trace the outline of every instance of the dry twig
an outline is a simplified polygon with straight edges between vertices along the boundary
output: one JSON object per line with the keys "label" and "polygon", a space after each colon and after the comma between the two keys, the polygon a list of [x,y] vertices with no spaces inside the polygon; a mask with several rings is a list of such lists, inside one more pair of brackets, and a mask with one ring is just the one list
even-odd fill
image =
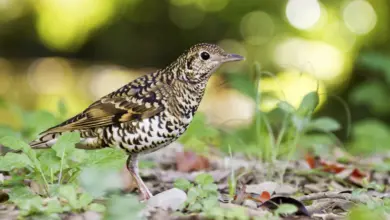
{"label": "dry twig", "polygon": [[353,196],[349,193],[333,192],[321,192],[319,193],[315,193],[303,196],[296,198],[298,200],[302,202],[303,201],[311,200],[328,199],[341,199],[350,201],[355,203],[359,203],[366,204],[367,202],[367,195],[363,194],[362,196]]}

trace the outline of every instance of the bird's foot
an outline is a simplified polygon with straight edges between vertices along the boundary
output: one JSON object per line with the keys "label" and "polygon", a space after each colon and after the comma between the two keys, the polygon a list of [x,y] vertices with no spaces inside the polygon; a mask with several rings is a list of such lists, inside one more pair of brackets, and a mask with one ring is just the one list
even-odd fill
{"label": "bird's foot", "polygon": [[150,199],[152,196],[153,198],[153,195],[146,186],[147,185],[141,185],[139,188],[141,196],[142,201],[146,201]]}

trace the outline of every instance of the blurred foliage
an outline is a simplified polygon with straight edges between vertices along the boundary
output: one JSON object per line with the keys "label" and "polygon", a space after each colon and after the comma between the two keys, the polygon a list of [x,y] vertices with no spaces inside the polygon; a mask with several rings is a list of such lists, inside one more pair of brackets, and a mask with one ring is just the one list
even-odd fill
{"label": "blurred foliage", "polygon": [[[53,149],[45,151],[31,151],[25,142],[34,139],[38,133],[66,119],[84,108],[94,100],[117,88],[140,75],[165,66],[191,45],[201,42],[217,43],[227,51],[246,56],[246,62],[223,66],[215,75],[216,81],[205,96],[212,97],[210,110],[197,113],[189,129],[179,140],[187,147],[200,152],[209,152],[210,146],[218,147],[226,152],[239,152],[271,162],[281,158],[287,159],[312,151],[320,155],[329,153],[335,147],[344,147],[354,154],[362,156],[389,151],[390,133],[390,55],[389,2],[385,0],[348,0],[344,1],[290,0],[248,0],[244,1],[222,0],[125,0],[99,1],[91,0],[69,1],[47,0],[29,1],[5,0],[0,3],[0,139],[2,144],[25,152],[21,154],[8,153],[1,158],[0,169],[11,172],[13,178],[0,187],[13,186],[10,199],[21,208],[23,215],[36,214],[51,216],[65,211],[95,210],[106,213],[106,219],[120,219],[141,209],[135,199],[114,195],[110,197],[106,207],[91,202],[91,197],[104,194],[110,186],[118,187],[110,181],[117,178],[115,173],[123,165],[125,158],[123,152],[110,149],[87,152],[75,149],[74,144],[80,138],[76,135],[66,134]],[[389,204],[373,204],[352,210],[349,219],[379,218]],[[37,182],[45,197],[36,196],[20,185],[22,179],[15,169],[22,169],[23,175]],[[237,116],[248,119],[239,126],[228,126],[209,123],[212,110],[215,115],[227,121]],[[97,172],[113,173],[109,181],[90,187],[90,181],[98,178]],[[226,95],[233,89],[249,99],[237,106],[232,100],[241,98]],[[76,191],[75,182],[80,182],[89,192],[83,194]],[[215,107],[223,98],[230,105],[229,109]],[[209,202],[196,193],[192,205],[199,206],[195,201]],[[390,161],[377,167],[390,171]],[[70,202],[67,206],[59,206],[60,198]],[[50,198],[46,206],[40,205],[43,198]],[[240,210],[231,213],[231,216],[241,216]],[[245,110],[251,103],[256,107],[250,111]],[[234,115],[224,114],[219,108]],[[127,209],[129,213],[116,211]]]}
{"label": "blurred foliage", "polygon": [[[0,136],[15,135],[31,140],[41,131],[71,116],[81,110],[94,100],[140,75],[166,65],[191,45],[200,42],[212,42],[218,44],[228,51],[246,56],[246,62],[223,66],[217,74],[226,84],[214,83],[207,94],[215,99],[232,99],[222,95],[233,89],[245,95],[262,107],[253,111],[248,120],[237,127],[221,126],[202,128],[209,125],[209,112],[203,111],[204,115],[198,114],[188,132],[179,140],[186,145],[206,153],[209,145],[220,146],[224,149],[242,149],[249,154],[268,154],[260,156],[269,159],[276,145],[288,145],[288,137],[295,128],[306,134],[299,138],[299,146],[309,146],[319,152],[329,151],[329,146],[344,146],[356,154],[368,154],[387,150],[390,116],[389,92],[390,74],[388,15],[390,4],[384,0],[367,1],[363,0],[333,1],[302,0],[264,1],[248,0],[244,3],[230,0],[117,0],[106,2],[88,0],[76,1],[58,1],[52,0],[28,1],[6,0],[0,7]],[[319,98],[314,114],[319,119],[305,118],[302,107],[313,108],[301,101],[306,95],[317,90]],[[249,117],[243,107],[235,106],[236,117]],[[227,114],[213,112],[224,120],[231,120]],[[257,73],[253,74],[252,63],[259,63]],[[342,105],[332,101],[332,96],[343,101]]]}

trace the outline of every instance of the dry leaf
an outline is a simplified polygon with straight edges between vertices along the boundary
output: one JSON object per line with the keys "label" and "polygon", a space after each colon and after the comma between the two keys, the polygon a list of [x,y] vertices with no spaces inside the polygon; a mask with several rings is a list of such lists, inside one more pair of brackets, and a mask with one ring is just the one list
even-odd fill
{"label": "dry leaf", "polygon": [[186,151],[187,152],[182,152],[176,153],[176,167],[178,171],[185,172],[190,172],[195,171],[206,170],[210,168],[210,164],[209,160],[205,157],[200,155],[195,154],[194,152],[190,152]]}

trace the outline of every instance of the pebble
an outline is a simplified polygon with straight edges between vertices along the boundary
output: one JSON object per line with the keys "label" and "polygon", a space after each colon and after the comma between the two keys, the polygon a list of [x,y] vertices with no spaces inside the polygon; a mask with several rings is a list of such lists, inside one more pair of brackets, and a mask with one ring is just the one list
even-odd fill
{"label": "pebble", "polygon": [[172,189],[165,191],[155,195],[146,202],[149,207],[160,208],[164,210],[168,210],[170,209],[174,211],[178,210],[183,203],[187,200],[187,196],[185,192],[177,188],[172,188]]}

